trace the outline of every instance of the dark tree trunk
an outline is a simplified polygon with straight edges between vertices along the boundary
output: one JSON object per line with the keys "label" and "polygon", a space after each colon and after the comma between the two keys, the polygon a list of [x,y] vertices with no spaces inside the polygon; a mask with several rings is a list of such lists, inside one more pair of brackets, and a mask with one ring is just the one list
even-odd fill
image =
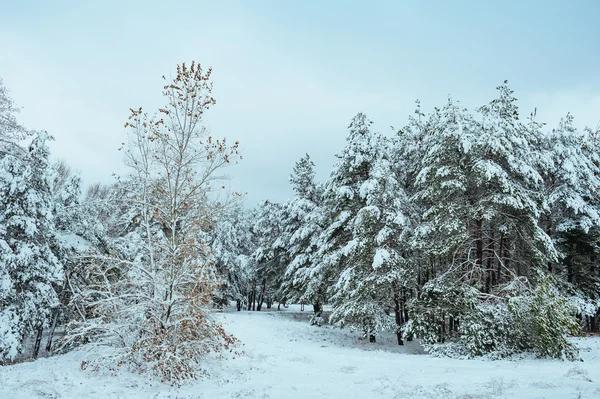
{"label": "dark tree trunk", "polygon": [[37,333],[34,347],[33,354],[33,358],[36,359],[37,359],[39,352],[40,349],[43,332],[43,328],[41,327],[40,326],[37,330]]}
{"label": "dark tree trunk", "polygon": [[[402,321],[405,323],[409,321],[409,314],[407,304],[407,295],[406,290],[403,290],[402,297],[403,298],[402,303],[403,316],[404,316]],[[406,340],[410,342],[414,339],[412,335],[407,335]]]}
{"label": "dark tree trunk", "polygon": [[50,352],[52,347],[52,343],[55,331],[57,324],[58,318],[60,311],[60,307],[57,307],[54,311],[53,319],[52,322],[51,327],[47,341],[46,348],[46,352]]}
{"label": "dark tree trunk", "polygon": [[492,282],[494,273],[493,270],[494,246],[495,244],[494,240],[493,231],[490,232],[490,237],[488,240],[488,254],[486,270],[486,292],[491,293]]}
{"label": "dark tree trunk", "polygon": [[236,305],[237,311],[241,311],[241,300],[239,299],[236,300]]}
{"label": "dark tree trunk", "polygon": [[504,237],[504,239],[503,258],[502,258],[504,266],[507,270],[510,270],[510,255],[511,257],[510,248],[510,240],[508,237]]}
{"label": "dark tree trunk", "polygon": [[500,238],[499,247],[499,258],[497,261],[497,269],[496,280],[496,284],[500,284],[501,280],[501,273],[502,263],[505,261],[503,260],[504,254],[504,234],[502,233]]}
{"label": "dark tree trunk", "polygon": [[322,313],[322,307],[318,300],[313,305],[313,309],[315,316],[320,317]]}
{"label": "dark tree trunk", "polygon": [[565,259],[565,263],[567,267],[567,279],[569,283],[573,283],[574,275],[574,267],[573,260],[576,248],[575,244],[573,244],[569,247],[571,247],[570,253]]}
{"label": "dark tree trunk", "polygon": [[263,278],[262,287],[258,302],[257,311],[261,311],[262,306],[265,298],[266,286],[266,280],[267,279]]}
{"label": "dark tree trunk", "polygon": [[[546,230],[547,235],[552,238],[552,233],[551,229],[552,225],[551,217],[549,215]],[[553,272],[553,266],[551,261],[548,261],[547,266],[549,274]]]}
{"label": "dark tree trunk", "polygon": [[67,293],[68,287],[70,286],[69,281],[70,275],[66,274],[62,289],[59,295],[59,305],[54,311],[53,318],[46,346],[46,351],[50,352],[52,347],[52,343],[56,328],[58,323],[58,319],[60,314],[62,305],[66,305],[65,302],[65,297]]}
{"label": "dark tree trunk", "polygon": [[374,334],[370,333],[369,338],[369,342],[372,343],[376,343],[376,336]]}
{"label": "dark tree trunk", "polygon": [[404,345],[401,328],[402,324],[402,311],[400,303],[400,296],[397,285],[396,281],[393,281],[392,284],[393,299],[394,303],[394,308],[396,327],[396,332],[398,345]]}
{"label": "dark tree trunk", "polygon": [[481,219],[480,219],[476,221],[476,263],[480,270],[482,270],[481,269],[483,265],[483,236],[482,225],[483,223]]}
{"label": "dark tree trunk", "polygon": [[253,290],[252,301],[252,311],[256,311],[256,303],[257,297],[256,299],[257,294],[256,289],[256,279],[253,279],[253,287],[252,292]]}
{"label": "dark tree trunk", "polygon": [[440,338],[440,342],[443,343],[445,342],[446,328],[446,326],[445,315],[442,315],[442,318],[440,328],[440,333],[441,331]]}
{"label": "dark tree trunk", "polygon": [[248,296],[248,303],[247,310],[249,311],[254,310],[253,308],[254,306],[256,294],[256,280],[253,278],[251,282],[251,287],[250,292]]}

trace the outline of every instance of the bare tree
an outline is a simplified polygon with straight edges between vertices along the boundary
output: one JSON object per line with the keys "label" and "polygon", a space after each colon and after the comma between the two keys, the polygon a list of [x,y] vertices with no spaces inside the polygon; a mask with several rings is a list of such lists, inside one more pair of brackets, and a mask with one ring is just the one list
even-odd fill
{"label": "bare tree", "polygon": [[135,364],[142,372],[150,368],[164,380],[173,383],[196,376],[196,365],[206,353],[227,347],[235,341],[211,317],[211,300],[219,282],[207,244],[207,232],[212,220],[223,205],[216,202],[211,193],[222,187],[220,170],[239,158],[237,141],[233,145],[210,136],[203,122],[204,114],[215,102],[212,96],[211,70],[204,72],[199,64],[192,62],[191,66],[178,65],[176,77],[165,80],[163,93],[168,103],[153,116],[140,109],[132,109],[129,120],[125,125],[128,130],[128,140],[124,147],[127,163],[133,174],[121,181],[128,204],[131,228],[121,240],[129,240],[128,247],[137,247],[132,253],[95,256],[92,265],[94,286],[82,295],[93,299],[86,304],[93,316],[93,322],[84,323],[72,331],[71,337],[94,336],[102,338],[96,342],[116,344],[122,348],[115,361]]}

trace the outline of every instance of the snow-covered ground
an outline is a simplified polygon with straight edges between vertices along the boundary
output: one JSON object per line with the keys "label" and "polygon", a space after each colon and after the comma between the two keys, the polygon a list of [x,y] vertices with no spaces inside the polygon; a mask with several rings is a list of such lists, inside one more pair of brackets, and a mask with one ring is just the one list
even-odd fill
{"label": "snow-covered ground", "polygon": [[177,388],[164,385],[149,378],[124,372],[109,376],[80,370],[80,363],[88,354],[81,350],[64,355],[0,368],[0,399],[56,398],[272,398],[430,398],[434,399],[459,398],[600,398],[600,338],[578,339],[584,362],[567,362],[532,359],[512,361],[454,360],[424,355],[416,343],[410,343],[404,347],[394,345],[394,336],[381,337],[376,345],[361,341],[351,332],[330,327],[310,327],[306,321],[312,310],[308,305],[303,313],[294,306],[279,312],[228,312],[219,315],[229,330],[244,343],[242,356],[215,363],[211,368],[209,377]]}

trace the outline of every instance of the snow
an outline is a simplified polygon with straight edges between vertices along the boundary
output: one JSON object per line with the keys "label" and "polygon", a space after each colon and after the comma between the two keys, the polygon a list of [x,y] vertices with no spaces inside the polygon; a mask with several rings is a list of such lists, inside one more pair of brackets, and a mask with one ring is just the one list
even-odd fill
{"label": "snow", "polygon": [[85,350],[12,366],[0,367],[0,399],[48,398],[244,398],[508,398],[600,398],[600,338],[578,339],[584,362],[567,362],[529,358],[516,361],[455,360],[424,355],[416,341],[401,347],[394,345],[394,335],[379,337],[376,345],[360,340],[352,332],[327,326],[319,327],[310,326],[307,321],[312,313],[309,305],[303,313],[297,305],[279,312],[227,312],[219,315],[229,332],[233,333],[244,343],[242,356],[212,362],[208,377],[186,384],[179,388],[167,386],[147,377],[120,371],[113,376],[80,370],[80,365],[87,355]]}
{"label": "snow", "polygon": [[389,251],[385,248],[377,248],[376,251],[372,265],[373,269],[379,269],[383,264],[389,260],[390,256],[390,255]]}
{"label": "snow", "polygon": [[65,248],[71,248],[79,252],[87,252],[90,248],[90,243],[86,240],[74,233],[70,232],[57,232],[57,237]]}

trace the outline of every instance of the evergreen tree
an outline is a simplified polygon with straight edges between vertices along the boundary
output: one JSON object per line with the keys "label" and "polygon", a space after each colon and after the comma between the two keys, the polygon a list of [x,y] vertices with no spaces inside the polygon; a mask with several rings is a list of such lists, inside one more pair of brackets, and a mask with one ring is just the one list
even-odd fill
{"label": "evergreen tree", "polygon": [[222,213],[214,225],[210,233],[211,239],[211,248],[215,262],[217,273],[222,277],[222,284],[218,292],[219,298],[215,301],[221,306],[227,306],[232,299],[236,302],[238,312],[247,301],[250,269],[252,265],[251,257],[254,250],[254,243],[251,231],[251,222],[241,206],[235,206]]}
{"label": "evergreen tree", "polygon": [[63,267],[53,250],[56,245],[56,240],[49,172],[49,150],[46,142],[51,138],[44,132],[38,132],[26,151],[26,156],[3,154],[0,158],[0,328],[0,362],[13,361],[22,349],[22,344],[25,337],[37,334],[35,353],[39,348],[42,331],[48,324],[54,307],[58,305],[58,298],[53,285],[63,280]]}
{"label": "evergreen tree", "polygon": [[283,295],[289,300],[304,303],[312,303],[316,318],[314,320],[320,322],[322,308],[325,298],[325,282],[311,272],[313,266],[316,262],[318,237],[322,230],[323,215],[321,206],[322,198],[322,188],[315,182],[314,164],[308,154],[296,162],[293,174],[289,177],[296,195],[285,204],[290,216],[286,225],[287,229],[286,239],[290,262],[287,267],[284,278]]}
{"label": "evergreen tree", "polygon": [[283,300],[280,290],[286,265],[289,260],[285,240],[282,236],[289,217],[283,205],[265,200],[256,208],[254,216],[255,220],[252,229],[256,246],[253,256],[254,264],[254,272],[250,282],[248,309],[260,311],[265,301],[269,309],[274,300]]}
{"label": "evergreen tree", "polygon": [[319,238],[321,272],[329,279],[334,281],[329,293],[334,307],[331,317],[332,322],[342,325],[349,325],[362,329],[365,335],[374,343],[376,331],[394,328],[398,330],[400,326],[393,327],[395,323],[387,312],[394,307],[392,300],[397,294],[397,284],[404,285],[405,276],[400,246],[403,228],[408,222],[403,212],[407,201],[387,153],[388,142],[381,136],[370,131],[371,123],[364,114],[358,114],[351,123],[346,145],[333,172],[324,195],[324,203],[329,223]]}

